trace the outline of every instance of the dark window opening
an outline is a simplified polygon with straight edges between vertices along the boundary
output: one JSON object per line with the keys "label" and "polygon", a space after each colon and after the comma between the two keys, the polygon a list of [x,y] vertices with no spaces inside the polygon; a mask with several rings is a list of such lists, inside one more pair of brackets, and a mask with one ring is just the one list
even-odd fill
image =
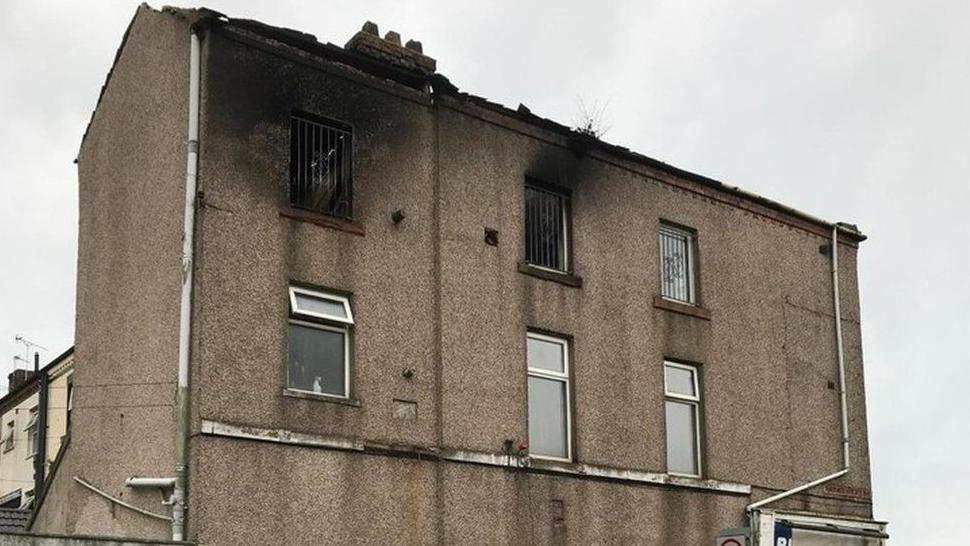
{"label": "dark window opening", "polygon": [[526,261],[532,265],[557,271],[566,272],[569,268],[568,257],[569,197],[565,194],[526,184],[525,193],[525,227]]}
{"label": "dark window opening", "polygon": [[352,134],[350,127],[336,122],[321,122],[294,115],[291,119],[289,200],[292,207],[350,219],[352,215]]}

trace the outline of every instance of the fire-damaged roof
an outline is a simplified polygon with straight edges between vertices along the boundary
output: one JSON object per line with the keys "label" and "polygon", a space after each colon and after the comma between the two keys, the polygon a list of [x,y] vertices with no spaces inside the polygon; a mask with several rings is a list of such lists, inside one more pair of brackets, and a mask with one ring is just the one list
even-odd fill
{"label": "fire-damaged roof", "polygon": [[[377,26],[369,22],[344,47],[319,41],[314,35],[288,28],[272,26],[255,20],[235,19],[207,8],[189,9],[166,7],[162,11],[188,18],[194,25],[240,31],[250,37],[256,37],[268,47],[294,48],[304,53],[349,66],[362,72],[435,96],[448,96],[463,104],[489,111],[565,137],[571,148],[596,151],[600,154],[620,160],[632,162],[698,185],[699,192],[728,204],[759,212],[767,209],[770,214],[787,218],[790,223],[816,233],[838,226],[841,233],[854,242],[861,242],[867,238],[856,226],[844,223],[835,224],[767,198],[675,166],[581,132],[550,119],[538,116],[521,104],[514,109],[462,91],[443,75],[434,71],[434,60],[424,55],[420,42],[410,41],[402,48],[398,33],[391,32],[382,39],[377,34]],[[394,45],[405,59],[389,59],[381,47],[382,40]],[[127,30],[115,58],[116,63],[125,45],[128,34]],[[101,92],[102,96],[111,78],[110,70]],[[139,9],[150,9],[145,3]]]}

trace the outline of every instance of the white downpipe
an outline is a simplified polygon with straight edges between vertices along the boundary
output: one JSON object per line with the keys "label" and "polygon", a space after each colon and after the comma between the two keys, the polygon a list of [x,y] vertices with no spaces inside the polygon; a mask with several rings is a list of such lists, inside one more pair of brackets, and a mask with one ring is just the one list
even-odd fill
{"label": "white downpipe", "polygon": [[843,461],[843,468],[837,472],[767,498],[751,504],[746,509],[749,515],[755,510],[770,503],[783,499],[840,477],[848,473],[850,467],[849,446],[848,417],[844,357],[840,304],[840,298],[838,272],[838,233],[840,226],[835,223],[832,228],[832,241],[831,245],[832,259],[832,279],[836,338],[839,378],[841,421],[841,437]]}
{"label": "white downpipe", "polygon": [[186,176],[182,260],[178,360],[178,378],[176,407],[175,474],[172,502],[172,541],[183,541],[185,536],[188,462],[187,451],[189,420],[189,381],[194,261],[194,231],[196,207],[199,125],[200,81],[200,40],[194,28],[190,35],[189,104]]}

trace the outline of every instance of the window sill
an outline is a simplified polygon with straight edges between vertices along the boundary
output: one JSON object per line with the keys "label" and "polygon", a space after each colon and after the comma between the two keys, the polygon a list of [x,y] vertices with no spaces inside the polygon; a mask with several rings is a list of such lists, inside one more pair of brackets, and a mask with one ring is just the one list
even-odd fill
{"label": "window sill", "polygon": [[349,233],[360,236],[365,236],[365,231],[363,226],[350,220],[343,219],[309,211],[290,207],[284,207],[279,212],[280,217],[287,218],[313,224],[319,226]]}
{"label": "window sill", "polygon": [[362,406],[359,400],[352,398],[344,398],[337,396],[329,395],[321,393],[315,393],[283,388],[283,396],[293,398],[325,402],[355,407]]}
{"label": "window sill", "polygon": [[658,295],[653,298],[653,307],[679,314],[693,317],[705,320],[711,320],[711,313],[708,309],[694,305],[673,301]]}
{"label": "window sill", "polygon": [[567,273],[548,270],[534,266],[525,262],[520,262],[518,265],[519,272],[530,276],[559,283],[568,286],[578,288],[582,287],[583,281],[581,277]]}

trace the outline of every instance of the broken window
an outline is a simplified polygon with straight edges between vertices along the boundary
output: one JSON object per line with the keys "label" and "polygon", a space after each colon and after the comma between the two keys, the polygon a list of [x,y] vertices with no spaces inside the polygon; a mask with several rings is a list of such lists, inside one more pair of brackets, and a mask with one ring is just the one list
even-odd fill
{"label": "broken window", "polygon": [[315,120],[303,115],[295,115],[291,118],[289,202],[293,207],[348,219],[352,218],[352,131],[349,125],[329,120]]}
{"label": "broken window", "polygon": [[527,182],[525,189],[525,232],[526,262],[534,266],[561,272],[567,272],[569,268],[569,232],[569,195],[563,191],[556,191]]}
{"label": "broken window", "polygon": [[296,287],[289,287],[290,317],[288,331],[288,349],[287,388],[292,390],[344,398],[349,398],[350,368],[350,334],[354,321],[348,297]]}

